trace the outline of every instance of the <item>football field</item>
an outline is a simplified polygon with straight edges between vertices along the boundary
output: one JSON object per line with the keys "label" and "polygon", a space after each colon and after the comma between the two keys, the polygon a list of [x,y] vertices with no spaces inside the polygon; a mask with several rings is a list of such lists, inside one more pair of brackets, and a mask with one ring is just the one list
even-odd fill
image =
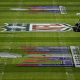
{"label": "football field", "polygon": [[[80,1],[78,0],[74,1],[76,0],[0,0],[0,52],[5,52],[21,54],[22,54],[24,58],[24,54],[25,55],[23,50],[22,49],[23,46],[80,46],[80,33],[71,31],[65,32],[2,32],[4,25],[4,23],[64,23],[69,24],[72,26],[74,26],[76,22],[78,22],[80,18],[80,16],[77,16],[76,13],[80,13]],[[25,58],[16,59],[10,58],[0,58],[0,80],[80,80],[80,68],[70,67],[19,67],[15,65],[20,62]],[[64,6],[66,11],[66,13],[65,14],[61,14],[57,13],[58,14],[45,12],[36,13],[25,11],[16,10],[18,11],[12,10],[10,9],[14,8],[24,8],[26,9],[31,6],[45,6],[43,5],[50,6],[48,5],[55,6]]]}
{"label": "football field", "polygon": [[[80,9],[79,2],[78,0],[76,2],[73,0],[73,2],[69,0],[70,1],[59,0],[61,1],[57,0],[49,0],[45,1],[41,0],[31,0],[33,1],[26,0],[28,1],[24,0],[16,0],[18,1],[8,0],[9,1],[3,0],[3,1],[1,0],[0,3],[0,26],[4,26],[4,23],[35,23],[33,22],[42,23],[54,23],[52,22],[57,23],[67,23],[71,25],[75,25],[73,24],[76,23],[79,19],[80,17],[75,15],[77,14],[75,13],[79,13],[80,12],[79,7]],[[51,6],[57,5],[64,6],[66,9],[66,14],[61,14],[47,13],[43,12],[45,13],[30,13],[27,11],[12,11],[11,8],[27,8],[28,6],[32,6],[34,5],[53,5]]]}

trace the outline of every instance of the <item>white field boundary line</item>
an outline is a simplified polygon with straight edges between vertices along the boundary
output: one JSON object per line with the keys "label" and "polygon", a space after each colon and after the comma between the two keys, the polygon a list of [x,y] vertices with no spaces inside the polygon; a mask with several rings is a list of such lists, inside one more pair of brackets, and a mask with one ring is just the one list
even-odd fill
{"label": "white field boundary line", "polygon": [[10,8],[10,10],[17,11],[28,11],[30,9],[25,9],[20,7],[18,8]]}
{"label": "white field boundary line", "polygon": [[[20,11],[26,11],[31,10],[31,9],[19,8],[12,8],[9,10],[13,10],[17,11],[15,10]],[[44,11],[49,10],[60,10],[58,9],[32,9],[34,10],[46,10]]]}
{"label": "white field boundary line", "polygon": [[79,12],[75,14],[77,15],[75,16],[80,16],[80,12]]}

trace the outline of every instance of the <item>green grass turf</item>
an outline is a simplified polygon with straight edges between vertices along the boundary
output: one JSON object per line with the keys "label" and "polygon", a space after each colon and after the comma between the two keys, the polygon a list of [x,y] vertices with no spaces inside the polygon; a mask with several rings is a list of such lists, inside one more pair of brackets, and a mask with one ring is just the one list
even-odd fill
{"label": "green grass turf", "polygon": [[[74,25],[80,18],[79,16],[76,16],[76,13],[80,12],[80,1],[78,0],[6,0],[0,0],[0,31],[2,30],[1,27],[5,26],[4,25],[4,23],[31,23],[35,22],[48,23],[67,23],[71,25]],[[0,35],[0,51],[8,52],[23,53],[22,49],[21,51],[21,46],[27,45],[32,46],[69,46],[71,45],[80,46],[80,33],[69,32],[61,33],[44,32],[40,33],[36,32],[28,33],[30,32],[24,33],[26,32],[20,33],[21,32],[17,33],[18,32],[14,33],[8,32],[9,33],[3,32],[1,32]],[[3,64],[3,68],[4,68],[3,70],[1,66],[0,69],[0,80],[80,80],[80,68],[75,68],[57,67],[16,67],[15,64],[10,64],[13,63],[11,59],[4,59],[4,60],[0,62],[3,62],[8,64],[6,65]],[[67,14],[59,14],[47,13],[43,13],[33,14],[33,13],[17,11],[17,12],[8,10],[11,8],[17,7],[26,8],[31,5],[60,5],[65,6],[67,10]],[[4,75],[2,75],[2,72],[4,72]]]}
{"label": "green grass turf", "polygon": [[[6,64],[4,70],[1,72],[4,72],[4,75],[2,76],[2,80],[27,80],[25,79],[34,80],[38,80],[36,79],[40,80],[44,79],[42,80],[55,80],[53,79],[57,80],[60,80],[73,79],[73,76],[75,80],[79,80],[79,78],[80,74],[79,76],[80,69],[79,68],[65,67],[16,67],[15,64]],[[7,59],[5,62],[8,63],[13,61],[11,59]],[[56,73],[58,76],[59,77],[56,77]],[[66,73],[67,71],[68,75]]]}
{"label": "green grass turf", "polygon": [[[13,73],[16,75],[14,75],[11,73],[5,73],[5,78],[3,78],[3,80],[12,79],[13,76],[13,80],[17,78],[17,79],[22,80],[26,79],[25,80],[27,79],[32,80],[38,80],[36,79],[40,80],[44,79],[42,80],[50,80],[48,79],[53,80],[53,79],[58,80],[58,79],[62,80],[63,78],[62,79],[63,75],[64,75],[64,80],[66,79],[66,75],[65,74],[61,73],[58,73],[57,75],[58,77],[56,79],[56,75],[53,71],[51,75],[49,72],[43,72],[45,73],[41,72],[27,72],[29,73],[23,72],[24,73],[20,72],[22,73],[18,72],[20,73]],[[11,76],[6,76],[9,75]],[[54,74],[54,78],[53,76]],[[34,75],[33,76],[33,74],[34,74]],[[46,75],[47,75],[47,76],[46,77]],[[62,77],[61,78],[61,76],[62,76]]]}
{"label": "green grass turf", "polygon": [[0,47],[1,45],[0,50],[1,51],[7,52],[5,51],[9,52],[24,53],[24,50],[22,50],[23,45],[24,46],[69,46],[73,45],[78,46],[80,45],[80,33],[69,32],[61,33],[46,32],[26,32],[28,33],[24,32],[20,33],[21,32],[17,33],[13,33],[9,32],[10,33],[4,32],[5,33],[1,33],[0,36]]}
{"label": "green grass turf", "polygon": [[[42,22],[47,23],[52,22],[63,23],[67,23],[73,25],[78,21],[80,17],[76,16],[76,13],[79,12],[80,12],[80,8],[79,10],[80,7],[79,2],[80,4],[79,0],[76,1],[76,2],[73,0],[72,2],[71,0],[69,1],[65,0],[67,1],[59,0],[52,0],[48,1],[50,0],[44,1],[40,0],[36,0],[28,1],[30,0],[26,1],[26,0],[21,1],[17,0],[17,1],[12,0],[8,0],[7,2],[4,0],[0,2],[0,11],[1,9],[0,14],[0,23],[1,27],[4,26],[4,23],[12,23],[16,22],[23,23],[21,22],[26,23],[28,23],[39,22],[37,23]],[[26,8],[28,8],[26,7],[31,5],[61,5],[65,6],[67,10],[67,14],[62,14],[64,15],[60,14],[46,13],[29,13],[25,11],[26,12],[18,11],[17,12],[15,11],[8,10],[15,7]]]}

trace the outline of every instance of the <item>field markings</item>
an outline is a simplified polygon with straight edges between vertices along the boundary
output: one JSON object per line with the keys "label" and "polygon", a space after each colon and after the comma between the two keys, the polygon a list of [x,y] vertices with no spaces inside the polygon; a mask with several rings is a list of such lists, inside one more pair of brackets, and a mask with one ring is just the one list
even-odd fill
{"label": "field markings", "polygon": [[[54,21],[58,20],[65,20],[61,18],[62,19],[60,19],[55,18],[57,19],[52,18],[54,19],[50,18],[40,19],[34,19],[36,18],[32,19],[28,18],[30,19],[9,19],[7,18],[6,20],[56,20]],[[6,19],[0,19],[0,20],[4,20]],[[67,19],[70,20],[74,20],[72,19]],[[39,21],[39,23],[40,23],[40,22]],[[54,22],[54,23],[55,23],[56,22]]]}
{"label": "field markings", "polygon": [[65,73],[67,78],[65,79],[68,80],[75,80],[73,73],[72,67],[65,67],[66,72]]}
{"label": "field markings", "polygon": [[[23,0],[21,0],[15,4],[19,3],[18,4],[20,5],[17,6],[21,8],[23,4]],[[8,43],[9,45],[8,49],[10,50],[11,48],[11,44],[13,44],[13,42],[10,42]],[[20,15],[19,12],[21,11],[18,11],[16,15]],[[14,37],[14,35],[10,36],[13,37]],[[14,18],[13,20],[15,20]],[[17,20],[19,20],[18,18]],[[10,19],[9,18],[9,20],[10,20]],[[6,65],[6,64],[5,63],[5,65]]]}
{"label": "field markings", "polygon": [[[7,63],[5,61],[4,64],[2,66],[2,70],[0,80],[3,80],[4,74],[4,70]],[[6,58],[6,60],[7,60],[7,59]]]}

